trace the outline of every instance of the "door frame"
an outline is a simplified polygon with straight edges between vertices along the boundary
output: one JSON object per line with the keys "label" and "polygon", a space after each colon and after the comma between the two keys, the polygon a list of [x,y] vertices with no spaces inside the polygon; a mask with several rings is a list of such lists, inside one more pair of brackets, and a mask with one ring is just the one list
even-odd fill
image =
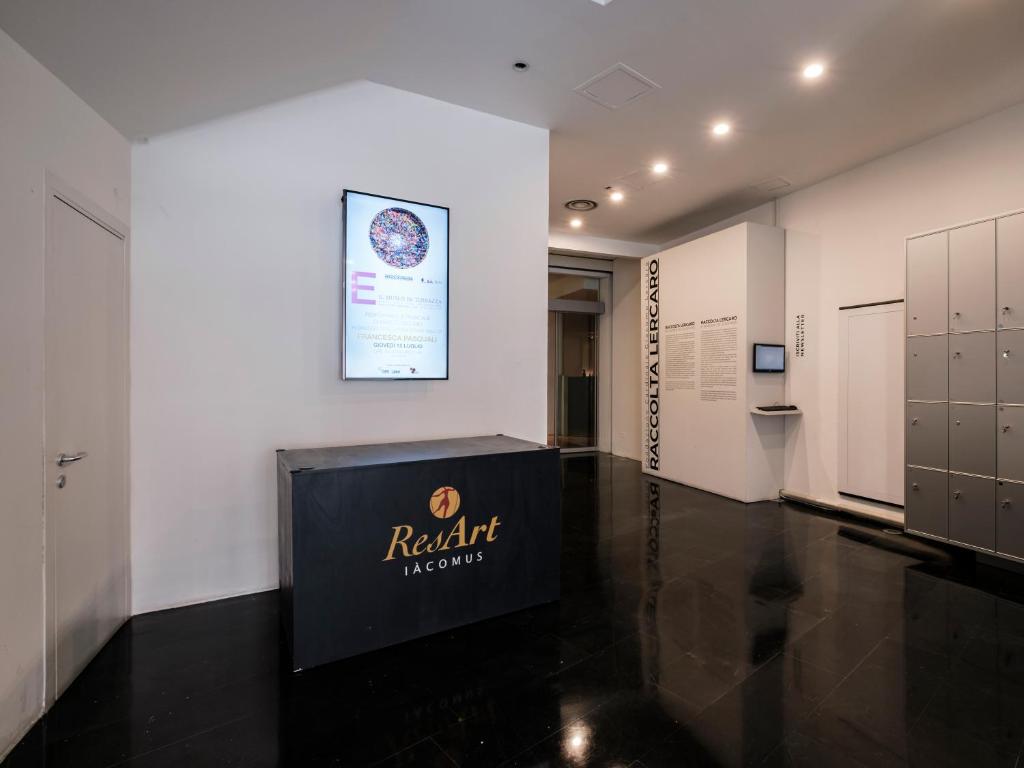
{"label": "door frame", "polygon": [[[598,268],[569,266],[549,263],[548,274],[566,274],[599,279],[599,301],[548,300],[548,311],[561,315],[567,313],[579,313],[597,316],[596,328],[597,340],[595,355],[597,360],[594,411],[594,440],[592,446],[560,449],[562,453],[589,453],[610,448],[611,422],[611,371],[612,357],[611,338],[612,334],[611,307],[613,271]],[[556,331],[556,345],[561,346],[560,334]],[[556,383],[556,401],[560,401],[560,391]],[[603,447],[601,440],[607,436],[609,441],[607,446]],[[561,323],[560,316],[556,321],[560,331]],[[602,379],[608,380],[602,390]],[[605,420],[609,423],[602,429],[602,424]],[[556,424],[558,415],[558,408],[556,404]]]}
{"label": "door frame", "polygon": [[[130,294],[131,270],[130,229],[128,225],[54,174],[47,170],[45,177],[44,215],[45,219],[42,305],[43,309],[43,380],[45,388],[46,334],[45,330],[46,306],[46,261],[51,257],[53,217],[51,211],[51,198],[57,199],[121,240],[124,254],[124,280],[125,334],[124,344],[125,376],[125,429],[124,440],[126,461],[123,499],[127,552],[125,616],[130,618],[132,601],[131,567],[131,428],[131,370],[130,359],[131,337],[131,313]],[[57,698],[56,653],[56,595],[55,561],[49,556],[54,549],[52,524],[48,511],[47,463],[51,449],[47,444],[46,399],[44,395],[41,443],[42,447],[42,495],[44,538],[43,573],[44,587],[44,681],[43,710],[47,712]]]}

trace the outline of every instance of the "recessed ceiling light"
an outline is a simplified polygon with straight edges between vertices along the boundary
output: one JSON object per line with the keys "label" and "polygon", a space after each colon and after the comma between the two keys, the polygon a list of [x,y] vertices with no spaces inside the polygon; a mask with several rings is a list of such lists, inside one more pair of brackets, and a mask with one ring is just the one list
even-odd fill
{"label": "recessed ceiling light", "polygon": [[658,161],[652,165],[652,171],[656,174],[664,174],[668,172],[669,167],[667,163],[662,161]]}
{"label": "recessed ceiling light", "polygon": [[728,122],[719,122],[713,125],[712,129],[712,133],[717,136],[725,136],[731,132],[731,126]]}
{"label": "recessed ceiling light", "polygon": [[820,78],[825,73],[825,66],[821,61],[809,62],[803,69],[802,72],[804,79],[813,80]]}
{"label": "recessed ceiling light", "polygon": [[574,218],[569,221],[570,226],[575,229],[581,228],[583,224],[582,218]]}
{"label": "recessed ceiling light", "polygon": [[611,201],[616,202],[622,202],[624,199],[624,195],[620,190],[615,190],[610,193],[609,197]]}

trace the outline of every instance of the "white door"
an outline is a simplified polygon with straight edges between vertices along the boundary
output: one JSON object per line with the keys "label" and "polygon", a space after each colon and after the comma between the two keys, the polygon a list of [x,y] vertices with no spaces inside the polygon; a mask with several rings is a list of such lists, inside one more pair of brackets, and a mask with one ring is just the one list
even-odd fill
{"label": "white door", "polygon": [[904,305],[898,301],[878,305],[847,308],[839,312],[840,337],[839,352],[839,492],[894,505],[904,504]]}
{"label": "white door", "polygon": [[128,443],[127,258],[125,238],[51,192],[47,202],[47,245],[45,263],[45,483],[48,651],[47,656],[47,690],[49,702],[58,697],[129,615]]}

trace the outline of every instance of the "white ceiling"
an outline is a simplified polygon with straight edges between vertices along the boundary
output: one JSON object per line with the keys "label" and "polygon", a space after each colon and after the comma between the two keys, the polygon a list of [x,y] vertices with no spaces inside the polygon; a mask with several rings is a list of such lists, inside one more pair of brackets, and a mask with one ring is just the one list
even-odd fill
{"label": "white ceiling", "polygon": [[[551,227],[563,231],[570,216],[561,203],[579,197],[599,200],[600,209],[584,216],[586,235],[660,243],[772,197],[750,186],[779,175],[793,183],[784,193],[1024,99],[1024,0],[616,0],[603,7],[590,0],[59,0],[0,0],[0,25],[130,139],[150,136],[354,79],[365,78],[551,129]],[[614,112],[573,90],[620,61],[661,87]],[[647,167],[656,158],[672,164],[672,178],[633,194],[620,207],[607,202],[602,193],[614,180]],[[829,62],[828,76],[811,87],[798,78],[801,64],[814,56]],[[709,123],[719,117],[732,120],[736,131],[724,141],[710,138]],[[520,58],[532,66],[523,74],[511,67]]]}

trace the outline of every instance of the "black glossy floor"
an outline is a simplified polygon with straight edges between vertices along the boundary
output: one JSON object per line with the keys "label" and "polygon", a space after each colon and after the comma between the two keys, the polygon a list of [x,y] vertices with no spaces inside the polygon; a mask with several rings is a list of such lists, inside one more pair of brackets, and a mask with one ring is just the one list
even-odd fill
{"label": "black glossy floor", "polygon": [[274,592],[134,618],[116,637],[12,756],[9,765],[166,767],[171,766],[713,766],[762,765],[851,766],[1024,766],[1024,610],[1019,577],[900,535],[772,502],[748,506],[642,476],[635,461],[583,456],[564,459],[563,599],[558,603],[296,675],[283,671]]}

